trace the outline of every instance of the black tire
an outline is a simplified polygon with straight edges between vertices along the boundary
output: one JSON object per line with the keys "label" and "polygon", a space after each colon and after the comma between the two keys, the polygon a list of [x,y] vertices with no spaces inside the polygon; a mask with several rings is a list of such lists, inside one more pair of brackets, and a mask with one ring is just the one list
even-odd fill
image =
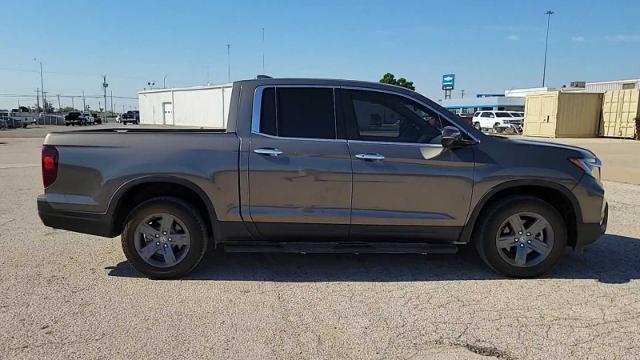
{"label": "black tire", "polygon": [[[158,197],[143,202],[131,211],[125,223],[121,238],[123,251],[128,261],[137,271],[151,279],[169,279],[178,278],[187,274],[194,270],[201,261],[208,247],[208,238],[206,226],[200,214],[189,204],[177,198],[169,197]],[[158,213],[169,214],[181,220],[186,227],[190,236],[190,245],[184,258],[171,267],[159,267],[151,265],[141,257],[136,249],[136,232],[138,225],[149,216]]]}
{"label": "black tire", "polygon": [[[514,196],[502,200],[484,211],[481,215],[474,230],[473,240],[477,251],[482,260],[490,267],[496,271],[510,277],[525,278],[537,277],[550,271],[559,261],[564,254],[567,243],[567,230],[566,225],[560,213],[548,203],[538,198],[527,196]],[[512,251],[498,248],[496,239],[503,224],[511,216],[520,213],[534,213],[545,219],[550,226],[553,233],[553,245],[549,248],[548,253],[542,261],[531,266],[517,266],[508,262],[501,256],[500,251]]]}

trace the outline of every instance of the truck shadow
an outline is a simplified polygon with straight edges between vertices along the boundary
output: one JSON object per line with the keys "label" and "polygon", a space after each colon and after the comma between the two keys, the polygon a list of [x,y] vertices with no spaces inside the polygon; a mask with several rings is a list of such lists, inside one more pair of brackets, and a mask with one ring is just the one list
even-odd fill
{"label": "truck shadow", "polygon": [[[200,267],[182,280],[305,282],[331,282],[340,281],[373,282],[438,281],[467,280],[491,280],[508,279],[488,269],[471,248],[466,246],[456,255],[402,255],[368,254],[357,255],[345,254],[266,254],[244,253],[219,253],[206,257]],[[640,239],[617,235],[608,234],[579,254],[569,251],[559,265],[543,278],[560,279],[592,279],[611,284],[627,283],[631,280],[640,278]],[[141,276],[124,260],[115,266],[106,268],[109,276],[137,278]]]}

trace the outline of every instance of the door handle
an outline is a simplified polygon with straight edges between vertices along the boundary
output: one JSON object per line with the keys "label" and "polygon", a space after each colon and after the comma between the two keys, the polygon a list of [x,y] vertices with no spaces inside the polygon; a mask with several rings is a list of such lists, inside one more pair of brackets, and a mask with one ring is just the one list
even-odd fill
{"label": "door handle", "polygon": [[356,154],[355,157],[362,160],[375,161],[380,161],[385,159],[386,158],[382,155],[377,153],[363,153],[359,154]]}
{"label": "door handle", "polygon": [[258,149],[254,149],[254,153],[262,155],[266,155],[274,157],[276,157],[284,153],[280,150],[276,148],[256,148]]}

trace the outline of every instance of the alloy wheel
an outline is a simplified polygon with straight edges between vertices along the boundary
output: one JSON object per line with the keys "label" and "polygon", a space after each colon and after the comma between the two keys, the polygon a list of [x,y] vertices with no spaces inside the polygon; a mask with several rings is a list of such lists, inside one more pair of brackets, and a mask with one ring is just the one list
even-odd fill
{"label": "alloy wheel", "polygon": [[165,268],[173,266],[181,262],[187,255],[190,247],[191,241],[188,229],[180,219],[173,215],[165,213],[153,214],[145,218],[137,227],[135,233],[135,248],[138,254],[146,263],[155,267]]}
{"label": "alloy wheel", "polygon": [[531,267],[539,264],[547,258],[553,249],[554,241],[554,233],[549,221],[542,216],[538,214],[530,212],[521,212],[513,215],[508,218],[500,225],[495,240],[498,252],[502,259],[513,266],[522,267]]}

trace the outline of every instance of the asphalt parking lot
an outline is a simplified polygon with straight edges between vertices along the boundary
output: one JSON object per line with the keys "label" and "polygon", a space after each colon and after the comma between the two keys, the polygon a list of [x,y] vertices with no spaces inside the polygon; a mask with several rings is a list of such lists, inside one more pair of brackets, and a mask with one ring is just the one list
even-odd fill
{"label": "asphalt parking lot", "polygon": [[[633,175],[627,176],[619,156],[635,156],[637,164],[629,164],[631,174],[638,170],[637,155],[626,155],[640,143],[606,139],[571,141],[575,145],[593,147],[603,159],[610,218],[608,234],[581,254],[569,252],[562,263],[545,278],[528,280],[505,279],[488,270],[471,250],[455,255],[304,255],[282,254],[214,254],[191,277],[176,281],[152,281],[137,275],[122,255],[119,238],[109,239],[45,228],[37,216],[35,197],[42,191],[39,158],[42,138],[49,128],[0,131],[0,329],[0,358],[239,358],[447,358],[562,359],[634,359],[640,355],[640,181]],[[621,162],[617,171],[607,168],[607,159]]]}

